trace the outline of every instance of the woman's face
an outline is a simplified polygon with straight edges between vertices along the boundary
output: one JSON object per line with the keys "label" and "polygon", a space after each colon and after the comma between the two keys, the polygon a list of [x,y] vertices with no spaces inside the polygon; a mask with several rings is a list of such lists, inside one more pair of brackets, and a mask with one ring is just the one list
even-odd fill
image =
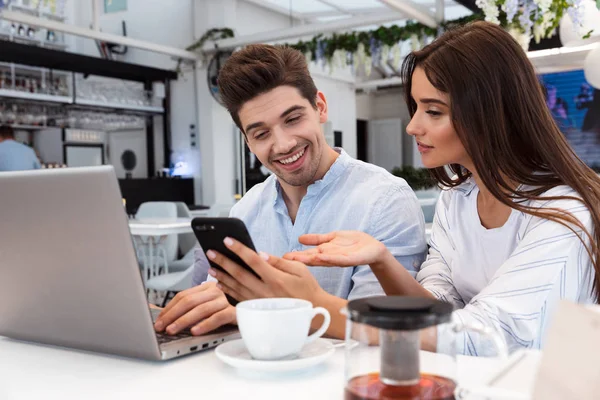
{"label": "woman's face", "polygon": [[467,166],[471,164],[467,153],[454,128],[450,112],[450,99],[447,94],[439,91],[431,84],[422,68],[417,67],[412,76],[412,82],[411,95],[417,106],[416,111],[406,129],[408,134],[415,137],[418,148],[421,155],[423,165],[427,168],[434,168],[450,164],[458,164]]}

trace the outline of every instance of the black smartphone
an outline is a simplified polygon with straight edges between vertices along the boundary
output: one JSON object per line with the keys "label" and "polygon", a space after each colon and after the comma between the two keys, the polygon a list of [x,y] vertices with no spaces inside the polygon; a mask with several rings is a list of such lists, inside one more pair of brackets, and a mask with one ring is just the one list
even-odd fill
{"label": "black smartphone", "polygon": [[[252,250],[256,251],[255,247],[243,221],[236,218],[220,218],[198,217],[193,219],[191,225],[195,235],[200,245],[205,252],[212,249],[222,254],[237,264],[246,269],[258,277],[254,270],[250,267],[240,258],[226,247],[223,241],[226,237],[230,237],[240,242]],[[207,258],[212,268],[224,271],[220,266],[216,264],[211,260]],[[234,305],[238,302],[229,296],[227,296],[230,304]]]}

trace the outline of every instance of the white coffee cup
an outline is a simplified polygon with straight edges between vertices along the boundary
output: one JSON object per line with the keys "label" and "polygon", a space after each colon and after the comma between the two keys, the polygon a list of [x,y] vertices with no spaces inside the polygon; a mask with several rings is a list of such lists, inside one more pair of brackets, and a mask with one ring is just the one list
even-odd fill
{"label": "white coffee cup", "polygon": [[[244,343],[251,356],[255,359],[264,360],[275,360],[297,354],[301,351],[303,346],[322,336],[330,325],[330,316],[329,311],[321,307],[313,308],[312,303],[305,300],[290,298],[268,298],[244,301],[237,304],[236,308],[237,322]],[[308,336],[312,319],[318,314],[323,315],[324,321],[321,327],[312,335]]]}

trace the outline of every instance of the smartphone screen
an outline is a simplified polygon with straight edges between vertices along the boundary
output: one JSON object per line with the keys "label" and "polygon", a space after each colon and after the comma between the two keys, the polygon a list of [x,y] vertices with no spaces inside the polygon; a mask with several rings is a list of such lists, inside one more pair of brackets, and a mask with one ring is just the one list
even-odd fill
{"label": "smartphone screen", "polygon": [[[223,241],[226,237],[230,237],[240,242],[251,249],[256,251],[255,247],[244,223],[240,219],[234,218],[219,218],[199,217],[192,220],[192,228],[197,239],[204,252],[210,250],[214,250],[220,253],[242,267],[246,269],[258,277],[254,270],[249,266],[240,258],[226,247]],[[208,259],[211,267],[223,271],[219,265]],[[227,296],[231,304],[237,304],[237,301]]]}

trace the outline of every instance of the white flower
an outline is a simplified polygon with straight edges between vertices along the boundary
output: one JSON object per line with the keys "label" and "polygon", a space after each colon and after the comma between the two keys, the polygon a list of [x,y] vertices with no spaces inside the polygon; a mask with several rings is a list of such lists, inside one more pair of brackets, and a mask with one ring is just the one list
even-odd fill
{"label": "white flower", "polygon": [[479,8],[483,10],[485,16],[485,20],[492,23],[499,24],[500,22],[498,18],[499,16],[499,10],[497,5],[494,0],[476,0],[476,4]]}
{"label": "white flower", "polygon": [[365,65],[364,63],[365,69],[365,73],[367,77],[369,77],[371,73],[372,67],[372,58],[369,56],[368,55],[365,59]]}
{"label": "white flower", "polygon": [[580,29],[583,24],[583,21],[585,12],[585,8],[583,4],[583,0],[571,0],[567,2],[569,3],[569,8],[567,8],[567,12],[571,19],[573,23],[573,28],[575,32],[579,34]]}
{"label": "white flower", "polygon": [[507,16],[507,20],[509,23],[512,22],[518,10],[519,4],[518,0],[505,0],[505,2],[502,6],[502,10],[505,11],[505,12]]}
{"label": "white flower", "polygon": [[411,47],[412,51],[415,51],[420,49],[421,48],[421,44],[419,38],[416,34],[411,34],[410,39],[411,43]]}
{"label": "white flower", "polygon": [[556,18],[556,14],[550,11],[548,11],[542,16],[542,20],[536,23],[533,28],[533,35],[537,43],[539,43],[541,39],[551,36],[552,32],[550,32],[550,35],[546,35],[546,30],[552,26],[553,22]]}
{"label": "white flower", "polygon": [[395,44],[392,48],[393,60],[393,64],[395,69],[396,69],[400,68],[401,54],[400,44]]}
{"label": "white flower", "polygon": [[356,53],[355,58],[359,64],[361,64],[365,62],[366,53],[364,44],[363,43],[359,43],[357,48],[357,52]]}
{"label": "white flower", "polygon": [[340,64],[342,69],[345,69],[347,66],[347,55],[345,50],[339,50],[338,53],[338,58],[339,64]]}
{"label": "white flower", "polygon": [[540,13],[545,14],[549,9],[552,4],[552,0],[533,0],[533,1],[537,6],[539,9]]}
{"label": "white flower", "polygon": [[389,58],[390,52],[390,47],[387,45],[383,45],[381,51],[381,61],[383,62],[387,62]]}
{"label": "white flower", "polygon": [[306,59],[307,64],[310,64],[312,60],[312,53],[311,51],[307,51],[304,55]]}
{"label": "white flower", "polygon": [[531,39],[530,35],[526,33],[523,33],[520,29],[514,28],[509,28],[508,32],[519,44],[524,50],[524,52],[528,50]]}

